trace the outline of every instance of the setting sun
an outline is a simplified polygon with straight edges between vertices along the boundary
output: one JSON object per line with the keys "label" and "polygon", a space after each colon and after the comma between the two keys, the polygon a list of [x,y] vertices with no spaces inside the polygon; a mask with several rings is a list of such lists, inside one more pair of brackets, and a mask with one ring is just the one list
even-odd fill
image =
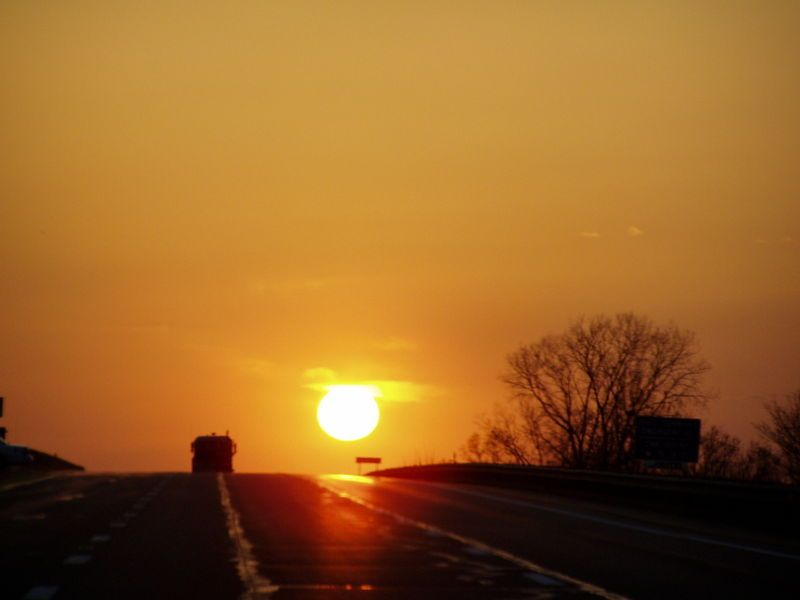
{"label": "setting sun", "polygon": [[325,433],[336,439],[343,441],[351,441],[363,438],[372,433],[379,421],[379,409],[375,398],[378,393],[375,389],[369,386],[349,385],[331,386],[318,405],[317,414],[318,423]]}

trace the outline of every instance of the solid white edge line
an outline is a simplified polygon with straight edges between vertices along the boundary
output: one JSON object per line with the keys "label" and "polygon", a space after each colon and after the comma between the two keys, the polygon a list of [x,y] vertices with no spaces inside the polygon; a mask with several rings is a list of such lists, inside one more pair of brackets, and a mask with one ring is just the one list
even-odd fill
{"label": "solid white edge line", "polygon": [[476,539],[467,537],[433,525],[407,517],[395,512],[380,507],[357,496],[345,492],[316,479],[315,482],[321,487],[334,494],[380,514],[387,515],[399,521],[427,532],[441,535],[463,544],[478,548],[488,553],[525,569],[572,584],[583,591],[608,600],[628,600],[627,597],[611,592],[595,585],[545,567],[501,549],[489,545]]}
{"label": "solid white edge line", "polygon": [[235,551],[235,563],[239,577],[244,587],[244,591],[240,597],[241,600],[259,600],[269,598],[280,588],[259,574],[259,564],[252,550],[252,543],[246,538],[239,514],[233,506],[224,473],[217,473],[217,481],[222,509],[226,517],[227,530]]}
{"label": "solid white edge line", "polygon": [[58,586],[38,585],[40,586],[35,586],[29,590],[25,596],[23,596],[22,600],[50,600],[57,594],[59,590]]}
{"label": "solid white edge line", "polygon": [[741,543],[725,541],[694,534],[671,531],[657,527],[653,527],[611,518],[602,517],[574,511],[552,507],[534,502],[499,496],[492,494],[424,481],[424,485],[437,488],[450,490],[460,494],[466,495],[561,515],[593,522],[600,524],[656,535],[722,547],[796,561],[800,560],[800,555],[793,554]]}

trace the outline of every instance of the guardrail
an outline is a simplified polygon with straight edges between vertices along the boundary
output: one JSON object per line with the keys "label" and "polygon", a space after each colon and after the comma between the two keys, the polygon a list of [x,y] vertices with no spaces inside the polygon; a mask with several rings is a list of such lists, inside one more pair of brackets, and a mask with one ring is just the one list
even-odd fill
{"label": "guardrail", "polygon": [[612,501],[617,504],[744,526],[756,530],[791,531],[800,532],[800,487],[770,484],[650,475],[629,474],[544,467],[466,463],[455,463],[388,469],[370,472],[369,476],[401,478],[453,483],[494,486],[582,498],[602,502]]}

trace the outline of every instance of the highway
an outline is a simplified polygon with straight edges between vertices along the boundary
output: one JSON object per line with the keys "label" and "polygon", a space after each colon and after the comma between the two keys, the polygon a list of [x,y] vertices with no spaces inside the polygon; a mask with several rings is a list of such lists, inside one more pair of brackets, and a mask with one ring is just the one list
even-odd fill
{"label": "highway", "polygon": [[800,540],[590,502],[543,494],[477,486],[343,476],[310,477],[275,474],[158,474],[89,474],[58,476],[22,485],[0,484],[0,598],[8,600],[167,598],[398,598],[800,598]]}

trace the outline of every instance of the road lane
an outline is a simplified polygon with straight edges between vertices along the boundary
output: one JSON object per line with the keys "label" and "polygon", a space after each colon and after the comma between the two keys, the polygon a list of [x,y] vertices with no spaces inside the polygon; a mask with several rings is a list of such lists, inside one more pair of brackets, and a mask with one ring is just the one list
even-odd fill
{"label": "road lane", "polygon": [[103,544],[83,574],[69,583],[58,599],[112,598],[116,600],[140,600],[144,598],[238,598],[244,590],[231,563],[231,550],[214,474],[180,474],[164,477],[132,506],[127,527],[116,530],[108,543]]}
{"label": "road lane", "polygon": [[[600,507],[559,498],[473,486],[435,484],[405,480],[381,480],[373,483],[357,478],[322,478],[320,483],[392,512],[472,538],[545,567],[626,595],[639,598],[710,597],[797,598],[800,592],[795,574],[800,566],[797,541],[787,540],[780,546],[766,546],[753,543],[751,534],[744,534],[745,542],[738,540],[735,532],[696,535],[694,523],[652,515],[654,523],[648,523],[643,512],[626,517],[624,511],[612,509],[612,517]],[[692,537],[718,541],[722,544],[703,543]],[[765,552],[753,552],[754,547]]]}
{"label": "road lane", "polygon": [[[61,477],[0,492],[0,598],[36,600],[130,598],[257,599],[366,597],[375,598],[616,598],[615,594],[636,598],[797,598],[800,592],[794,576],[800,564],[800,541],[769,539],[670,517],[544,495],[472,486],[349,477],[304,477],[284,475],[103,474]],[[710,544],[692,538],[707,538],[724,543]]]}
{"label": "road lane", "polygon": [[108,530],[111,522],[125,519],[125,512],[157,479],[151,476],[131,477],[119,477],[111,475],[61,477],[11,489],[0,494],[0,538],[3,550],[0,556],[0,580],[3,586],[3,597],[15,598],[21,596],[34,587],[58,587],[71,568],[63,563],[71,556],[85,555],[94,535]]}
{"label": "road lane", "polygon": [[0,493],[0,599],[25,598],[29,600],[72,599],[211,598],[238,598],[243,589],[229,561],[231,553],[214,475],[83,475],[54,479]]}
{"label": "road lane", "polygon": [[339,598],[368,593],[370,598],[454,598],[575,598],[591,596],[569,582],[559,581],[533,570],[492,554],[477,546],[444,536],[357,504],[321,487],[312,479],[275,475],[232,475],[226,478],[232,501],[262,576],[271,583],[275,598]]}

